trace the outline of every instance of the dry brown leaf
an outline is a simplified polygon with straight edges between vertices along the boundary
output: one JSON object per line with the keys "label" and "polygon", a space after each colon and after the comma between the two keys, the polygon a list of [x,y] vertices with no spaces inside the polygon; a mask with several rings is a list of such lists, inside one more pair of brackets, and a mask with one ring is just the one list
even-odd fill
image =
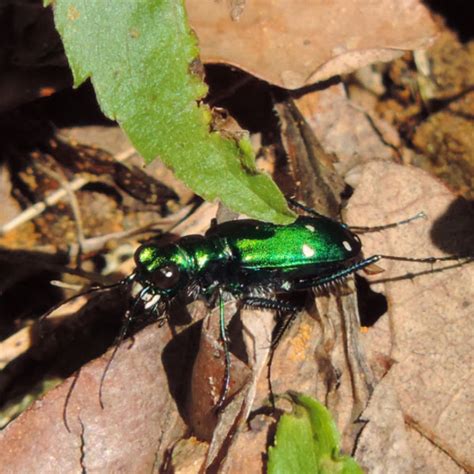
{"label": "dry brown leaf", "polygon": [[[150,472],[162,463],[165,450],[185,433],[185,426],[177,411],[169,386],[179,380],[178,371],[168,375],[176,379],[167,378],[165,367],[178,367],[183,361],[182,348],[177,354],[167,350],[171,337],[170,331],[155,325],[147,328],[135,337],[131,348],[129,339],[123,343],[112,363],[103,387],[103,400],[105,408],[101,409],[99,402],[99,382],[111,352],[82,368],[66,408],[66,417],[71,433],[67,431],[63,416],[67,394],[73,378],[47,394],[0,433],[0,448],[3,466],[8,466],[10,472]],[[174,358],[174,365],[169,361]]]}
{"label": "dry brown leaf", "polygon": [[436,34],[435,26],[426,7],[419,0],[382,0],[369,2],[362,0],[336,0],[330,3],[319,0],[303,1],[288,0],[276,2],[265,0],[255,0],[247,2],[232,2],[209,0],[186,0],[190,22],[198,36],[203,62],[232,64],[271,83],[290,89],[294,89],[341,74],[351,72],[367,64],[380,61],[389,61],[401,55],[403,51],[426,47]]}
{"label": "dry brown leaf", "polygon": [[[223,419],[216,411],[216,406],[222,396],[225,366],[225,356],[220,334],[219,315],[219,308],[214,308],[204,319],[200,337],[199,350],[194,363],[191,384],[191,390],[188,411],[192,430],[199,438],[209,441],[216,436],[216,431],[222,431],[222,438],[226,437],[234,422],[234,416],[228,426],[222,427]],[[231,354],[231,377],[225,402],[227,404],[231,402],[235,395],[244,389],[250,377],[250,372],[247,366]],[[232,302],[225,305],[226,318],[236,313],[235,303]],[[228,415],[230,410],[227,409],[220,413]],[[238,417],[239,407],[234,415]]]}
{"label": "dry brown leaf", "polygon": [[[247,418],[254,404],[257,394],[262,395],[259,382],[261,380],[265,380],[268,374],[267,365],[269,360],[272,344],[272,336],[275,325],[275,315],[273,311],[258,309],[243,309],[240,315],[243,328],[243,334],[249,360],[249,364],[252,369],[252,379],[246,401],[246,408],[245,419]],[[256,406],[261,406],[268,394],[263,393],[263,398],[259,399]]]}
{"label": "dry brown leaf", "polygon": [[[253,406],[258,383],[263,371],[266,375],[266,364],[271,346],[271,336],[274,323],[274,313],[267,311],[242,309],[240,313],[248,366],[231,354],[231,381],[224,408],[217,418],[215,407],[221,393],[224,374],[224,356],[220,334],[218,309],[216,309],[204,319],[199,350],[193,369],[193,378],[189,413],[194,434],[205,439],[210,439],[210,443],[205,466],[213,469],[232,469],[237,459],[241,460],[241,467],[254,465],[257,459],[251,454],[265,450],[263,427],[256,430],[246,430],[245,423]],[[242,352],[244,347],[236,343],[240,338],[230,330],[229,338],[237,352]],[[226,317],[236,313],[235,304],[229,302],[226,306]],[[229,449],[233,453],[226,456],[226,468],[222,466],[222,459]],[[248,444],[254,437],[260,441],[256,444]],[[236,329],[240,332],[240,324]],[[271,418],[266,425],[272,423]],[[242,452],[247,453],[242,458]]]}
{"label": "dry brown leaf", "polygon": [[[419,433],[449,462],[470,471],[474,465],[474,432],[472,372],[473,362],[472,342],[473,338],[474,265],[457,266],[452,263],[437,264],[436,267],[456,267],[432,274],[431,267],[423,264],[382,261],[381,265],[388,270],[381,276],[372,276],[371,280],[394,279],[385,283],[385,289],[372,285],[373,289],[385,292],[388,300],[389,312],[364,336],[373,361],[381,360],[381,353],[395,362],[381,383],[391,384],[397,393],[409,433]],[[474,254],[472,243],[473,214],[471,205],[454,197],[442,184],[423,171],[386,162],[373,162],[363,167],[359,185],[350,201],[348,221],[360,225],[372,225],[396,221],[423,211],[429,216],[427,220],[419,221],[393,229],[363,236],[365,255],[382,254],[415,257],[450,254]],[[436,458],[428,453],[423,461],[419,456],[424,449],[415,447],[415,467],[423,464],[425,471],[438,472]],[[390,332],[382,341],[372,335],[382,325],[382,333]],[[397,279],[406,273],[425,273],[413,278]],[[412,435],[410,444],[418,437]],[[390,346],[383,346],[389,340]]]}
{"label": "dry brown leaf", "polygon": [[406,432],[403,416],[396,393],[390,385],[382,382],[375,389],[367,409],[363,412],[362,419],[369,420],[358,441],[356,455],[358,460],[362,462],[366,472],[375,473],[394,474],[415,472],[413,468],[413,457],[410,448],[410,441]]}
{"label": "dry brown leaf", "polygon": [[[130,143],[123,131],[119,126],[112,126],[108,125],[85,125],[68,128],[62,128],[58,130],[58,134],[64,141],[83,145],[87,145],[108,151],[116,157],[131,147]],[[194,195],[182,182],[178,180],[168,168],[159,160],[155,160],[146,166],[146,172],[159,181],[165,183],[175,191],[180,198],[180,202],[185,203],[189,202]],[[137,156],[127,163],[143,168],[145,166],[143,158]]]}
{"label": "dry brown leaf", "polygon": [[415,430],[410,430],[408,433],[410,446],[412,450],[414,459],[414,473],[428,473],[437,472],[445,474],[465,474],[468,472],[473,472],[472,469],[466,470],[453,461],[451,457],[444,452],[429,439]]}
{"label": "dry brown leaf", "polygon": [[338,158],[337,169],[343,174],[356,165],[374,159],[396,160],[397,156],[395,149],[400,146],[400,141],[397,131],[386,122],[364,109],[348,98],[343,84],[336,84],[319,91],[310,92],[295,100],[302,114],[323,146],[326,152],[335,154]]}
{"label": "dry brown leaf", "polygon": [[178,441],[173,448],[171,456],[170,468],[169,472],[173,472],[177,474],[199,474],[202,470],[202,466],[205,462],[206,454],[208,450],[208,444],[205,442],[201,442],[193,436],[192,437],[184,439]]}
{"label": "dry brown leaf", "polygon": [[227,456],[223,464],[221,472],[228,474],[252,473],[265,472],[265,463],[269,433],[275,425],[274,419],[263,415],[258,415],[250,421],[248,430],[243,429],[236,437],[236,440],[230,448]]}

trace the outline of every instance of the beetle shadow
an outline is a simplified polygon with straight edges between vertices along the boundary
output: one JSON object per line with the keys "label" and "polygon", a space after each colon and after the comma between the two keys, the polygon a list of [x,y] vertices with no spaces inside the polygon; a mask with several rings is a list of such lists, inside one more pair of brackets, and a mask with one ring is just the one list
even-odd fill
{"label": "beetle shadow", "polygon": [[[472,238],[474,227],[474,202],[458,197],[433,224],[430,230],[430,237],[434,245],[441,251],[452,256],[469,257],[474,258],[474,242]],[[361,275],[355,275],[358,295],[358,303],[361,325],[370,327],[374,325],[387,310],[388,304],[385,294],[374,291],[368,281]],[[460,261],[444,262],[435,268],[431,266],[423,270],[376,280],[380,283],[411,279],[425,275],[441,272],[464,265],[467,261],[459,260]]]}
{"label": "beetle shadow", "polygon": [[[203,320],[211,309],[206,306],[200,309],[191,316],[186,305],[178,300],[169,308],[168,319],[173,336],[163,350],[162,355],[162,365],[166,373],[169,391],[174,400],[181,417],[192,425],[189,400],[192,389],[192,381],[195,362],[201,347],[201,337]],[[240,307],[232,316],[227,327],[227,331],[229,338],[229,351],[244,364],[248,364],[248,358],[243,338],[243,327],[240,318]],[[216,364],[225,364],[224,358],[216,360]],[[177,329],[185,324],[189,325],[184,329]]]}
{"label": "beetle shadow", "polygon": [[360,322],[361,326],[367,327],[371,327],[387,312],[388,304],[386,296],[382,293],[377,292],[372,289],[367,279],[360,275],[356,274],[355,277],[355,282],[357,294],[357,300]]}
{"label": "beetle shadow", "polygon": [[439,249],[448,254],[455,256],[467,256],[474,257],[474,241],[472,237],[474,229],[474,201],[468,200],[460,197],[453,201],[444,214],[435,221],[431,229],[430,234],[432,241]]}
{"label": "beetle shadow", "polygon": [[[187,419],[186,407],[187,395],[190,389],[193,366],[199,349],[200,337],[202,326],[202,319],[192,323],[194,319],[189,312],[186,304],[172,304],[169,309],[168,314],[168,322],[173,336],[163,350],[161,355],[162,363],[168,382],[168,388],[171,395],[174,400],[181,417],[185,420]],[[181,326],[188,324],[185,329],[177,329]]]}

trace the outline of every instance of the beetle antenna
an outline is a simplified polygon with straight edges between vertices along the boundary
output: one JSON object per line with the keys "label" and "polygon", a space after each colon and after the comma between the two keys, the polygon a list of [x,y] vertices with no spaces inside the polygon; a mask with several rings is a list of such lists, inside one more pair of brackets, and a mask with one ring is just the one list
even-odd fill
{"label": "beetle antenna", "polygon": [[428,217],[424,211],[417,212],[417,214],[406,219],[391,223],[377,226],[349,226],[349,229],[357,233],[364,233],[375,232],[392,228],[407,224],[419,219],[424,219]]}
{"label": "beetle antenna", "polygon": [[301,203],[297,200],[291,197],[287,197],[287,201],[290,207],[294,209],[298,209],[303,211],[310,215],[314,216],[315,217],[326,217],[312,208]]}
{"label": "beetle antenna", "polygon": [[81,369],[80,369],[73,375],[73,379],[71,385],[70,385],[66,395],[64,404],[63,409],[63,421],[64,425],[69,433],[71,433],[72,432],[67,418],[67,413],[70,399],[77,383],[79,378]]}
{"label": "beetle antenna", "polygon": [[[103,388],[107,373],[118,350],[126,337],[130,327],[131,322],[135,319],[136,311],[139,303],[143,301],[144,297],[146,296],[150,289],[149,287],[144,287],[134,301],[132,308],[128,307],[124,315],[122,325],[119,333],[115,341],[115,346],[109,359],[106,364],[100,380],[99,393],[99,402],[102,409],[104,409],[103,396]],[[132,284],[137,274],[132,274],[126,279],[126,283]]]}
{"label": "beetle antenna", "polygon": [[115,346],[111,355],[107,362],[103,372],[100,380],[99,391],[99,401],[101,409],[105,408],[103,401],[103,388],[105,380],[107,373],[116,354],[126,336],[129,326],[131,320],[137,303],[136,300],[131,311],[130,308],[126,310],[120,332],[118,336],[115,341]]}
{"label": "beetle antenna", "polygon": [[415,262],[424,263],[433,263],[445,261],[453,261],[466,260],[466,263],[474,260],[474,256],[470,255],[445,256],[443,257],[426,257],[420,258],[406,257],[387,255],[378,255],[379,258],[382,259],[397,261]]}
{"label": "beetle antenna", "polygon": [[[127,284],[132,280],[133,274],[116,283],[105,286],[95,286],[77,294],[67,299],[56,305],[41,316],[38,324],[43,324],[44,320],[57,309],[76,298],[97,292],[104,292],[109,291]],[[79,378],[81,368],[73,375],[73,380],[67,392],[63,409],[63,422],[69,434],[71,431],[67,417],[68,405],[75,387]]]}
{"label": "beetle antenna", "polygon": [[53,313],[64,305],[82,296],[85,296],[94,293],[107,292],[119,287],[126,283],[130,277],[126,277],[128,278],[123,279],[116,283],[104,286],[100,285],[95,285],[64,300],[55,305],[47,311],[41,315],[41,316],[38,320],[38,322],[40,329],[45,320]]}
{"label": "beetle antenna", "polygon": [[[424,211],[420,211],[415,215],[405,219],[395,222],[387,224],[375,226],[347,226],[350,230],[359,233],[375,232],[404,225],[416,220],[428,217]],[[291,208],[301,210],[314,217],[327,217],[312,208],[301,203],[293,198],[287,198],[287,202]]]}

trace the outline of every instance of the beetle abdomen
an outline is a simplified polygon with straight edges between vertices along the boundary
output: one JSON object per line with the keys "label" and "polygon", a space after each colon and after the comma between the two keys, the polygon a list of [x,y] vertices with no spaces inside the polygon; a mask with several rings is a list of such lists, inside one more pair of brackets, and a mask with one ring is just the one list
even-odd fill
{"label": "beetle abdomen", "polygon": [[267,223],[251,221],[234,221],[240,225],[234,229],[230,226],[223,226],[219,231],[220,237],[225,237],[230,248],[236,259],[243,268],[254,269],[269,269],[282,270],[305,266],[342,262],[358,255],[361,247],[357,237],[338,223],[326,218],[300,217],[293,224],[286,226],[280,226]]}

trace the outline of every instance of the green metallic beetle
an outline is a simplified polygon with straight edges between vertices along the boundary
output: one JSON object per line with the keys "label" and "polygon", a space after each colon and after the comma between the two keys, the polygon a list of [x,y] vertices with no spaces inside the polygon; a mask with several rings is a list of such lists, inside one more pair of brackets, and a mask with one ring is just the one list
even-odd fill
{"label": "green metallic beetle", "polygon": [[[144,310],[165,318],[168,303],[176,296],[183,293],[194,298],[202,296],[214,303],[216,295],[220,311],[220,332],[226,360],[223,390],[216,408],[220,408],[224,401],[230,384],[230,358],[224,313],[224,295],[229,294],[246,305],[296,314],[299,308],[291,304],[275,298],[278,293],[320,288],[342,280],[349,275],[382,259],[423,262],[430,263],[447,260],[454,260],[460,257],[432,257],[420,259],[380,255],[363,258],[361,251],[362,246],[359,237],[347,226],[322,215],[291,199],[290,205],[306,212],[306,216],[299,216],[291,225],[277,225],[254,220],[238,220],[212,225],[204,236],[198,235],[186,236],[173,243],[165,245],[149,242],[142,245],[135,252],[136,269],[134,273],[120,283],[129,286],[136,286],[140,289],[133,308],[127,311],[119,340],[126,336],[128,323],[133,319],[136,305],[141,304]],[[380,230],[402,224],[424,216],[421,212],[410,219],[396,223],[370,228],[356,228],[360,230]]]}
{"label": "green metallic beetle", "polygon": [[301,216],[292,224],[284,226],[252,220],[240,220],[227,222],[213,227],[203,236],[192,236],[181,238],[178,242],[161,247],[151,243],[143,244],[135,253],[136,269],[134,280],[140,283],[146,292],[141,295],[142,300],[145,295],[156,303],[162,299],[168,300],[181,291],[210,296],[217,290],[228,292],[237,297],[251,301],[256,294],[285,292],[315,287],[338,280],[380,259],[378,255],[365,260],[360,257],[361,245],[359,238],[344,225],[323,216]]}

